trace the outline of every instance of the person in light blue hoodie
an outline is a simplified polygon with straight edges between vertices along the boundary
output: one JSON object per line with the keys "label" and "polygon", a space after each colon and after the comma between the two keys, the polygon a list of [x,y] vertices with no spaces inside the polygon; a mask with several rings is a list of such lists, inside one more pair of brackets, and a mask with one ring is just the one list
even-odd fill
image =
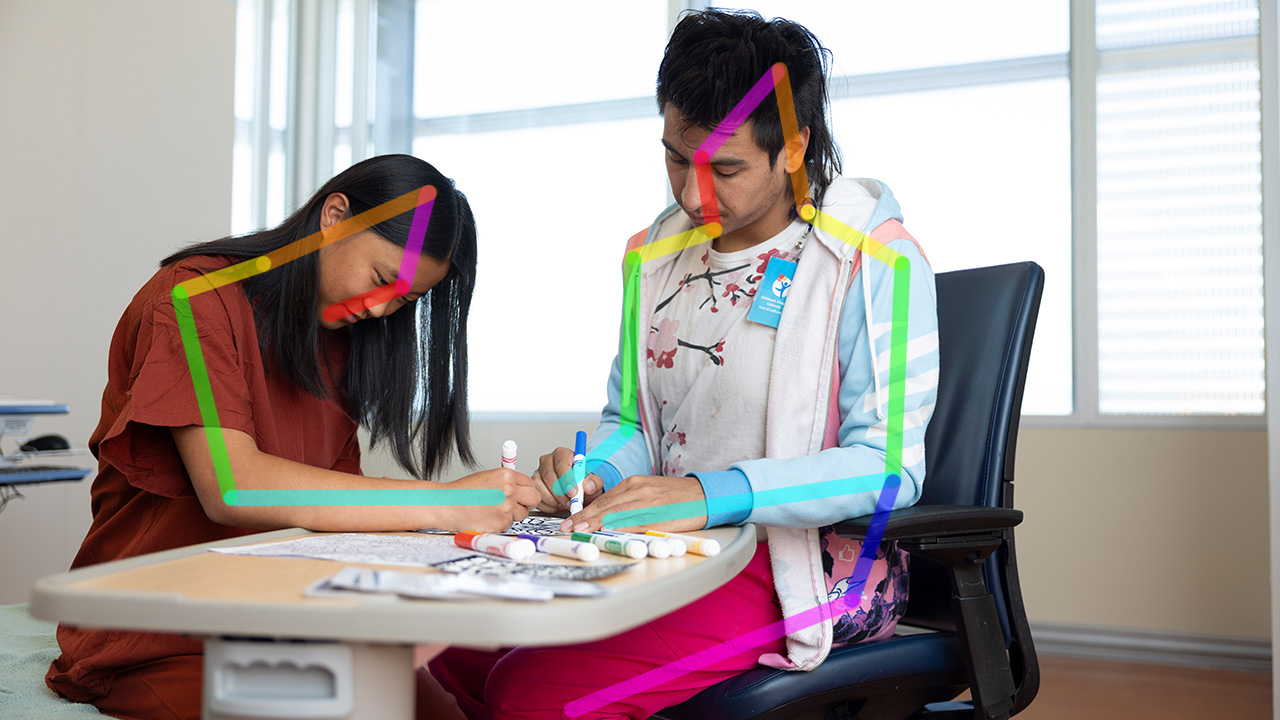
{"label": "person in light blue hoodie", "polygon": [[[687,14],[671,36],[658,76],[657,101],[665,122],[662,142],[675,203],[627,244],[622,341],[610,375],[608,402],[588,446],[585,509],[567,518],[561,529],[697,530],[726,524],[755,523],[764,536],[747,568],[715,592],[666,616],[593,644],[495,652],[448,650],[430,668],[470,716],[496,718],[645,717],[758,664],[804,671],[819,666],[834,644],[888,637],[906,608],[907,559],[891,542],[868,550],[868,562],[858,565],[862,544],[835,536],[828,526],[846,519],[914,504],[925,480],[924,435],[936,397],[939,362],[934,277],[924,253],[904,228],[898,202],[878,180],[840,178],[840,156],[827,125],[826,50],[802,25],[747,13],[710,10]],[[770,625],[782,628],[747,652],[712,650],[715,662],[642,692],[627,691],[624,681]],[[785,138],[778,94],[771,91],[730,136],[712,136],[776,63],[785,63],[799,132]],[[560,447],[542,458],[534,478],[546,510],[566,508],[572,452]],[[696,154],[708,138],[724,140],[704,164]],[[797,197],[793,180],[802,170],[813,197]]]}

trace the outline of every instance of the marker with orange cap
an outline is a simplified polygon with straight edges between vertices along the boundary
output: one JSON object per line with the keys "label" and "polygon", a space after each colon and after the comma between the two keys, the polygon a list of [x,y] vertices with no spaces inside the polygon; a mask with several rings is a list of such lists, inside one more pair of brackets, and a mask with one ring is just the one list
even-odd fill
{"label": "marker with orange cap", "polygon": [[461,547],[513,560],[522,560],[532,556],[536,550],[534,544],[528,540],[522,538],[470,531],[458,532],[454,537],[455,544]]}

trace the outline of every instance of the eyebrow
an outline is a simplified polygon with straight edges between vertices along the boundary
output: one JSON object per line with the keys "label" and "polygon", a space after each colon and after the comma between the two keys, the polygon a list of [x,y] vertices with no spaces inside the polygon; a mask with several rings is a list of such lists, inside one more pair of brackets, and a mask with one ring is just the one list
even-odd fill
{"label": "eyebrow", "polygon": [[[747,164],[746,159],[736,158],[724,158],[722,159],[713,159],[709,165],[722,167],[737,166],[741,166]],[[669,144],[665,139],[661,139],[662,144],[666,150],[686,160],[689,159]]]}

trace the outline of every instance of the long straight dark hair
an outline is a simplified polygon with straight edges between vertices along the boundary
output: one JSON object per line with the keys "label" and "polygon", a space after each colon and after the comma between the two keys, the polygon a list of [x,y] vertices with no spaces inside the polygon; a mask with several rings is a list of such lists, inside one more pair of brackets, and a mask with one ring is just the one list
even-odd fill
{"label": "long straight dark hair", "polygon": [[[421,253],[451,264],[444,278],[409,308],[379,318],[371,317],[337,331],[350,335],[350,353],[341,388],[350,414],[371,433],[373,448],[386,441],[398,463],[413,476],[425,479],[436,475],[447,465],[455,446],[462,461],[474,466],[467,407],[467,319],[475,281],[477,259],[475,218],[465,197],[450,180],[425,161],[408,155],[383,155],[363,161],[336,175],[278,227],[188,246],[161,261],[161,267],[191,256],[257,257],[319,232],[322,206],[331,193],[345,194],[353,216],[431,184],[437,191]],[[240,282],[253,307],[260,349],[268,369],[318,398],[329,397],[320,366],[319,262],[316,252]],[[410,209],[369,229],[400,247],[406,246],[414,212]]]}

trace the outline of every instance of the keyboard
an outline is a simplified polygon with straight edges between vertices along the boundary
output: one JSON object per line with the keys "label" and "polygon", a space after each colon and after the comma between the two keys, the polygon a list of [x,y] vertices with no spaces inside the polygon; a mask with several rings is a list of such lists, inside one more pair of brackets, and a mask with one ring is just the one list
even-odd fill
{"label": "keyboard", "polygon": [[0,467],[0,485],[80,480],[89,474],[92,470],[70,467],[19,465]]}

